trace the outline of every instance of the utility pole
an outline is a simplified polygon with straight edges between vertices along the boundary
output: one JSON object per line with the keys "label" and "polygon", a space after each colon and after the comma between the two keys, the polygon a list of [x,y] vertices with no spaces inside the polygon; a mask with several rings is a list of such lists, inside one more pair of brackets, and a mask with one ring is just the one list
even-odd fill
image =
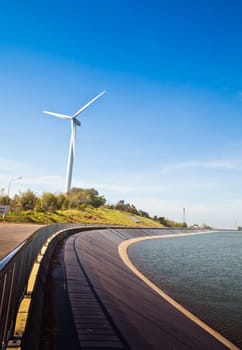
{"label": "utility pole", "polygon": [[186,219],[185,208],[183,208],[183,223],[186,223]]}

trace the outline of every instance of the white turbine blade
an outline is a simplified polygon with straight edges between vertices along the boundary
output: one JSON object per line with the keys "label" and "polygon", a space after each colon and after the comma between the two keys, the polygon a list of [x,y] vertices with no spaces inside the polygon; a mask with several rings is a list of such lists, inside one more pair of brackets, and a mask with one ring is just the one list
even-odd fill
{"label": "white turbine blade", "polygon": [[89,106],[95,101],[103,95],[106,91],[104,91],[102,92],[93,99],[90,101],[79,110],[71,117],[74,118],[75,118]]}
{"label": "white turbine blade", "polygon": [[45,111],[43,111],[43,113],[54,116],[59,118],[66,119],[72,119],[72,117],[70,116],[65,115],[57,113]]}

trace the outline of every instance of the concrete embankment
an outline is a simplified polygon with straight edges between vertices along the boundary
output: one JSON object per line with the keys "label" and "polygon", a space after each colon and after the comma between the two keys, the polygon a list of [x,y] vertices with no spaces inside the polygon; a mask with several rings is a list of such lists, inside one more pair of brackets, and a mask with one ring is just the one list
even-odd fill
{"label": "concrete embankment", "polygon": [[[48,309],[43,318],[40,349],[64,349],[69,341],[71,349],[132,349],[137,350],[164,349],[189,350],[187,349],[208,350],[237,349],[232,343],[224,343],[224,338],[210,332],[196,322],[189,315],[184,313],[167,300],[135,273],[119,254],[119,245],[132,238],[162,235],[178,235],[180,231],[157,229],[101,229],[76,234],[69,237],[61,246],[49,271],[48,286],[48,295],[46,295],[44,309]],[[32,340],[25,339],[25,344]],[[51,315],[51,321],[47,318]]]}

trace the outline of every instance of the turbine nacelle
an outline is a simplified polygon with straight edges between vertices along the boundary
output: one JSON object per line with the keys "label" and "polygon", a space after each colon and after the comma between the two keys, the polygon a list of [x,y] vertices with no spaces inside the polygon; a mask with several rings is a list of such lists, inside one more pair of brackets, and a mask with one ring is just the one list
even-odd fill
{"label": "turbine nacelle", "polygon": [[75,125],[77,126],[81,126],[81,122],[76,118],[71,119],[73,120]]}

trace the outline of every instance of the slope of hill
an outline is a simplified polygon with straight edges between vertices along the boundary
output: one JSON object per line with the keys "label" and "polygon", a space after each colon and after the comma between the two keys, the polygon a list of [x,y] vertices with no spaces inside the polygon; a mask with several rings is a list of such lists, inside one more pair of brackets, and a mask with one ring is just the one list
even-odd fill
{"label": "slope of hill", "polygon": [[[120,225],[138,227],[164,227],[159,223],[151,219],[145,218],[140,216],[117,210],[104,208],[87,208],[80,210],[59,210],[52,212],[23,211],[17,213],[11,212],[6,217],[5,221],[10,222],[26,222],[43,224],[60,223],[78,223],[99,224],[116,225]],[[2,221],[1,217],[0,221]]]}

